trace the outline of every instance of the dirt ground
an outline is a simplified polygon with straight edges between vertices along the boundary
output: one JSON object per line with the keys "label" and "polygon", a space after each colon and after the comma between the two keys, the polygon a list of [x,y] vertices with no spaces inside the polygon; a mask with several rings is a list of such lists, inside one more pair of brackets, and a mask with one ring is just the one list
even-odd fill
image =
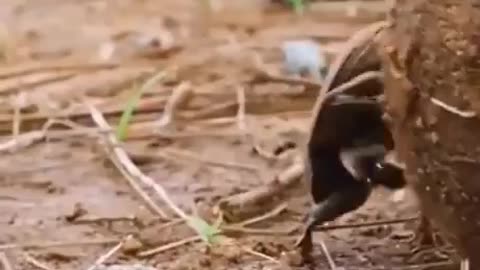
{"label": "dirt ground", "polygon": [[[330,10],[317,9],[298,18],[290,11],[251,0],[229,6],[213,14],[194,0],[170,0],[76,1],[70,0],[0,0],[0,53],[4,61],[0,68],[0,130],[2,134],[0,169],[0,263],[6,270],[9,261],[13,269],[86,269],[130,233],[135,238],[106,260],[105,264],[139,264],[160,269],[289,269],[281,253],[291,250],[299,231],[290,229],[298,225],[308,208],[309,198],[301,188],[294,187],[278,199],[287,205],[280,214],[250,226],[250,230],[227,234],[236,244],[207,247],[205,243],[197,241],[169,248],[150,256],[141,256],[140,252],[196,236],[193,230],[178,219],[149,187],[141,186],[168,215],[170,220],[160,219],[132,189],[125,178],[109,160],[89,114],[82,102],[85,98],[106,115],[111,125],[116,124],[135,83],[139,84],[157,69],[167,69],[167,78],[145,93],[135,114],[128,138],[123,146],[133,157],[140,169],[165,189],[175,204],[189,214],[193,211],[211,223],[219,216],[215,206],[222,199],[265,185],[290,165],[289,155],[273,155],[287,142],[300,143],[308,129],[309,113],[314,101],[311,92],[307,93],[297,86],[271,82],[251,82],[258,73],[259,58],[265,69],[281,72],[282,60],[279,48],[285,39],[312,38],[322,45],[330,60],[342,47],[342,42],[360,27],[381,17],[377,11],[360,9],[355,17],[345,4]],[[412,258],[409,241],[416,221],[393,225],[339,229],[315,234],[315,255],[321,270],[329,267],[318,242],[322,237],[336,264],[347,269],[421,269],[427,258]],[[334,222],[339,225],[408,218],[416,215],[415,202],[409,194],[400,202],[393,201],[389,191],[377,190],[366,205]],[[172,92],[184,82],[194,95],[170,125],[161,128],[158,121]],[[237,125],[238,93],[245,93],[245,124],[250,136],[245,136]],[[47,122],[52,123],[47,132],[37,139],[30,139],[33,131],[40,132]],[[11,139],[27,137],[23,145],[12,146]],[[262,213],[270,212],[273,206],[265,204]]]}

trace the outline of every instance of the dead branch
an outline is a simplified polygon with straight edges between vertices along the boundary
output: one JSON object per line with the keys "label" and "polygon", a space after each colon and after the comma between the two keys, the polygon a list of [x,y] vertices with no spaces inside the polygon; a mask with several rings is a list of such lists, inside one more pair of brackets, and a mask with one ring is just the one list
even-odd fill
{"label": "dead branch", "polygon": [[[154,180],[143,174],[135,165],[128,156],[124,150],[119,147],[120,143],[114,134],[111,132],[106,135],[105,139],[107,140],[108,146],[112,153],[108,151],[110,159],[123,175],[134,190],[146,203],[149,208],[163,218],[168,219],[167,214],[159,207],[153,201],[143,190],[137,182],[140,181],[154,189],[157,193],[174,211],[184,215],[180,217],[187,217],[177,206],[173,204],[164,190],[154,182]],[[86,104],[91,112],[91,117],[100,129],[111,130],[111,128],[103,116],[101,112],[96,109],[93,105],[86,103]]]}
{"label": "dead branch", "polygon": [[239,86],[238,88],[237,86],[237,101],[238,105],[237,116],[237,121],[239,130],[243,133],[247,133],[246,114],[246,101],[245,90],[244,88]]}
{"label": "dead branch", "polygon": [[29,74],[43,72],[55,72],[55,73],[63,71],[91,71],[105,69],[112,69],[118,67],[118,63],[85,63],[81,64],[61,63],[36,62],[28,65],[24,65],[17,67],[12,68],[10,67],[6,69],[0,71],[0,79],[4,79],[12,77],[28,75]]}
{"label": "dead branch", "polygon": [[14,269],[10,261],[7,256],[4,252],[0,252],[0,263],[3,267],[4,270],[14,270]]}
{"label": "dead branch", "polygon": [[193,236],[188,238],[177,241],[151,249],[141,252],[138,253],[137,256],[142,257],[148,257],[168,250],[181,246],[194,242],[200,241],[201,237],[197,235],[198,236]]}
{"label": "dead branch", "polygon": [[336,270],[337,268],[337,267],[328,249],[328,248],[325,243],[323,239],[322,241],[321,239],[320,244],[325,257],[327,258],[328,263],[331,270]]}
{"label": "dead branch", "polygon": [[0,245],[0,251],[12,249],[38,248],[62,247],[71,246],[97,245],[101,245],[114,243],[118,243],[118,239],[109,238],[111,239],[86,240],[81,241],[59,242],[47,241],[24,243],[20,243],[6,244]]}
{"label": "dead branch", "polygon": [[[181,218],[185,220],[189,219],[186,213],[182,210],[171,200],[166,191],[151,178],[143,174],[134,164],[123,149],[118,146],[120,144],[114,134],[110,133],[106,138],[108,141],[110,147],[113,151],[113,153],[110,157],[120,170],[125,172],[125,176],[129,175],[129,182],[137,186],[135,180],[141,181],[144,184],[152,188],[167,205],[171,209]],[[86,103],[86,104],[91,112],[92,118],[98,126],[104,129],[110,129],[110,126],[103,116],[101,112],[96,109],[93,105]]]}
{"label": "dead branch", "polygon": [[126,241],[127,241],[133,238],[133,236],[131,235],[129,235],[119,243],[109,250],[104,254],[97,259],[91,266],[86,269],[89,270],[95,270],[97,267],[105,262],[122,248]]}
{"label": "dead branch", "polygon": [[183,150],[171,148],[166,148],[163,152],[147,153],[143,151],[139,151],[131,149],[127,150],[128,154],[134,159],[147,160],[155,161],[156,160],[169,160],[178,161],[178,158],[182,159],[186,159],[190,162],[192,161],[202,163],[207,165],[228,168],[256,172],[258,171],[258,167],[251,165],[244,164],[233,162],[224,161],[220,161],[204,158],[186,150]]}
{"label": "dead branch", "polygon": [[262,205],[264,210],[265,208],[263,204],[269,201],[274,197],[279,195],[289,187],[295,185],[302,175],[304,169],[304,165],[299,156],[294,161],[292,165],[277,175],[270,183],[244,193],[234,195],[230,197],[222,199],[217,205],[217,209],[221,211],[228,216],[232,217],[258,211],[257,206]]}
{"label": "dead branch", "polygon": [[71,72],[60,73],[53,73],[41,74],[44,76],[40,76],[36,73],[35,76],[31,75],[26,78],[25,77],[15,78],[6,81],[2,81],[0,88],[0,95],[7,95],[15,93],[17,91],[36,88],[37,87],[49,84],[66,80],[72,78],[76,74]]}
{"label": "dead branch", "polygon": [[322,86],[322,84],[318,82],[302,78],[298,78],[289,76],[276,75],[269,72],[261,69],[257,69],[255,76],[246,83],[252,84],[273,83],[284,83],[290,85],[300,85],[305,87],[308,89],[320,89]]}
{"label": "dead branch", "polygon": [[431,97],[430,100],[432,103],[433,104],[449,112],[457,115],[463,118],[472,118],[476,116],[477,115],[476,112],[472,111],[463,111],[457,108],[447,104],[444,102],[438,99]]}
{"label": "dead branch", "polygon": [[172,122],[177,117],[177,112],[180,108],[185,106],[192,97],[193,93],[191,83],[187,82],[183,82],[173,90],[171,95],[165,105],[162,117],[158,121],[157,125],[160,127],[166,126]]}
{"label": "dead branch", "polygon": [[416,217],[412,217],[399,219],[385,220],[384,221],[366,222],[349,224],[329,225],[323,225],[317,226],[312,229],[315,231],[329,231],[343,229],[347,229],[358,228],[374,226],[380,226],[396,224],[408,222],[418,220],[419,218],[417,215]]}
{"label": "dead branch", "polygon": [[232,224],[235,225],[241,226],[243,227],[251,225],[274,217],[277,216],[287,208],[287,204],[285,203],[283,203],[278,206],[270,211],[260,216],[249,219],[244,221],[237,224]]}
{"label": "dead branch", "polygon": [[20,149],[25,148],[31,145],[44,139],[45,137],[45,131],[41,130],[43,131],[34,131],[19,135],[7,141],[0,144],[0,153],[5,152],[9,152],[11,153],[19,150]]}
{"label": "dead branch", "polygon": [[23,256],[27,262],[31,264],[33,266],[39,269],[44,270],[52,270],[54,269],[48,266],[44,263],[38,261],[38,260],[26,253],[24,253]]}

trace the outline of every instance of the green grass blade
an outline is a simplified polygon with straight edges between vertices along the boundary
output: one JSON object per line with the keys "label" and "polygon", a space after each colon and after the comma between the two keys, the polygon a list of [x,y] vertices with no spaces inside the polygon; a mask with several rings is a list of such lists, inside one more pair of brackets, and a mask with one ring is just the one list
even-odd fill
{"label": "green grass blade", "polygon": [[304,1],[302,0],[289,0],[289,1],[292,6],[294,10],[297,14],[302,14],[304,10]]}
{"label": "green grass blade", "polygon": [[218,237],[221,233],[220,229],[216,226],[208,224],[206,221],[198,217],[192,216],[190,216],[188,220],[188,225],[195,230],[202,240],[209,244],[213,244],[218,242],[219,238]]}
{"label": "green grass blade", "polygon": [[134,110],[140,99],[143,93],[147,90],[151,88],[162,79],[165,77],[165,72],[161,71],[156,74],[149,79],[138,89],[134,85],[135,92],[131,98],[128,101],[120,119],[116,131],[116,135],[119,140],[123,141],[127,136],[128,127],[133,115]]}

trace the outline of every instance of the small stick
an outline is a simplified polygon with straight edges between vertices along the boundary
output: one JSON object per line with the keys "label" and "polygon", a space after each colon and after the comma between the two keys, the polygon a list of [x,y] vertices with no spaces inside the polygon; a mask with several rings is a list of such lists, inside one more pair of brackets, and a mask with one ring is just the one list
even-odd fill
{"label": "small stick", "polygon": [[41,262],[40,262],[33,257],[26,253],[23,254],[23,255],[26,261],[37,268],[43,270],[53,270],[53,268],[52,268]]}
{"label": "small stick", "polygon": [[0,79],[4,79],[12,77],[22,76],[34,73],[43,72],[55,72],[73,70],[77,71],[82,70],[89,71],[101,69],[111,69],[115,68],[119,65],[115,63],[98,63],[78,64],[58,63],[52,64],[42,63],[38,63],[35,67],[35,65],[28,67],[20,68],[9,70],[2,72],[0,70]]}
{"label": "small stick", "polygon": [[167,101],[165,105],[162,117],[158,120],[157,125],[161,127],[165,126],[171,123],[175,119],[177,110],[188,102],[192,96],[193,92],[191,83],[187,82],[183,82],[173,90],[171,95]]}
{"label": "small stick", "polygon": [[241,132],[246,133],[247,131],[247,127],[245,118],[246,114],[246,102],[245,89],[242,87],[238,87],[236,93],[237,91],[237,100],[238,104],[237,119],[238,127]]}
{"label": "small stick", "polygon": [[322,84],[316,81],[314,81],[302,78],[290,77],[272,74],[269,72],[264,70],[258,69],[257,68],[257,73],[254,78],[249,81],[250,84],[257,84],[266,82],[283,83],[291,85],[301,85],[307,88],[316,89],[322,88]]}
{"label": "small stick", "polygon": [[45,132],[43,131],[33,131],[27,133],[21,134],[13,138],[6,142],[1,143],[0,146],[0,153],[5,152],[13,152],[18,150],[22,148],[25,148],[39,141],[43,140],[45,136]]}
{"label": "small stick", "polygon": [[12,126],[12,135],[13,137],[17,137],[20,133],[21,121],[21,107],[22,99],[24,99],[24,94],[20,93],[13,98],[14,110],[14,112],[12,120],[13,121]]}
{"label": "small stick", "polygon": [[381,221],[370,222],[360,223],[349,224],[331,225],[325,225],[317,226],[313,228],[313,231],[327,231],[343,229],[359,228],[363,227],[378,226],[396,224],[408,222],[417,220],[420,218],[417,216],[415,217],[405,218],[401,219],[397,219]]}
{"label": "small stick", "polygon": [[337,268],[337,267],[326,245],[323,239],[322,241],[321,239],[320,243],[322,250],[324,254],[327,259],[329,266],[331,270],[336,270]]}
{"label": "small stick", "polygon": [[169,160],[178,161],[178,158],[182,158],[188,160],[202,163],[213,166],[242,170],[254,172],[258,172],[258,167],[246,164],[243,164],[235,162],[222,161],[206,159],[184,150],[174,149],[164,149],[165,153],[147,153],[140,151],[129,149],[127,149],[128,154],[134,158],[142,159],[155,160],[161,159],[162,160]]}
{"label": "small stick", "polygon": [[226,213],[230,213],[237,212],[234,210],[240,210],[258,206],[269,202],[273,196],[280,194],[288,187],[298,182],[304,171],[304,164],[299,156],[289,167],[275,176],[273,180],[266,184],[243,193],[236,194],[226,198],[223,198],[217,205],[218,208]]}
{"label": "small stick", "polygon": [[258,167],[257,167],[250,165],[242,164],[233,162],[221,161],[211,160],[207,159],[197,156],[194,154],[184,150],[172,149],[166,149],[166,152],[184,158],[216,166],[239,169],[256,172],[257,170],[258,172]]}
{"label": "small stick", "polygon": [[158,247],[138,253],[137,256],[142,257],[146,257],[150,256],[169,250],[189,243],[196,242],[201,240],[201,237],[197,235],[198,236],[193,236],[188,238],[177,241]]}
{"label": "small stick", "polygon": [[451,113],[458,115],[463,118],[473,118],[477,115],[475,111],[464,111],[450,105],[449,105],[442,101],[438,99],[431,97],[430,96],[430,101],[435,105]]}
{"label": "small stick", "polygon": [[108,222],[120,222],[124,221],[133,222],[136,220],[136,216],[121,216],[119,217],[89,217],[76,219],[70,223],[77,224],[97,223]]}
{"label": "small stick", "polygon": [[270,211],[260,216],[255,217],[236,224],[233,224],[231,225],[243,227],[257,223],[274,217],[278,215],[282,212],[287,208],[287,203],[283,203],[278,206]]}
{"label": "small stick", "polygon": [[97,267],[98,266],[102,264],[106,261],[116,253],[122,248],[126,241],[127,241],[134,237],[131,235],[129,235],[119,243],[112,248],[106,253],[98,258],[87,270],[95,270]]}
{"label": "small stick", "polygon": [[258,257],[268,260],[276,264],[280,265],[282,263],[276,259],[263,253],[261,253],[252,249],[246,247],[242,247],[242,250],[245,252]]}
{"label": "small stick", "polygon": [[24,243],[20,243],[8,244],[0,245],[0,250],[18,249],[33,248],[40,248],[59,247],[72,246],[95,245],[100,245],[114,243],[118,243],[118,239],[99,239],[97,240],[74,241],[68,242],[38,242]]}
{"label": "small stick", "polygon": [[232,233],[238,232],[247,234],[266,235],[272,235],[277,236],[279,235],[286,236],[290,235],[298,230],[298,226],[295,226],[289,229],[283,230],[261,229],[252,228],[236,226],[234,225],[223,225],[220,227],[222,231],[227,232],[234,232]]}
{"label": "small stick", "polygon": [[10,261],[4,252],[0,252],[0,262],[3,267],[4,270],[14,270],[14,269]]}
{"label": "small stick", "polygon": [[341,84],[330,91],[325,95],[325,99],[328,97],[336,95],[336,94],[345,92],[354,87],[367,81],[375,79],[380,80],[384,79],[383,78],[383,72],[373,71],[368,71],[363,73],[356,76],[350,80],[346,82]]}
{"label": "small stick", "polygon": [[[143,174],[135,164],[131,160],[126,152],[122,148],[118,147],[119,142],[114,134],[110,133],[106,137],[110,145],[113,149],[113,153],[110,158],[124,174],[125,176],[129,175],[129,183],[133,186],[138,186],[135,179],[137,179],[153,189],[166,204],[181,218],[187,220],[189,219],[186,213],[177,206],[170,198],[167,192],[151,178]],[[101,112],[96,109],[93,105],[86,103],[91,113],[92,118],[97,125],[103,129],[107,130],[111,129],[108,123],[103,116]]]}

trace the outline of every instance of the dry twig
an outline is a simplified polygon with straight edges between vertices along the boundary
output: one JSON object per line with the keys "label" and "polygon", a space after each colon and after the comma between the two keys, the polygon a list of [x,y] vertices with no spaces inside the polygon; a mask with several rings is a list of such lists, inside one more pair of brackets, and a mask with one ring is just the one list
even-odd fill
{"label": "dry twig", "polygon": [[278,75],[272,74],[269,72],[261,69],[257,69],[257,73],[256,73],[254,78],[249,81],[250,84],[256,84],[268,82],[279,83],[283,83],[291,85],[300,85],[304,86],[308,89],[318,89],[322,87],[322,84],[318,82],[302,78],[293,77],[289,76],[289,77]]}
{"label": "dry twig", "polygon": [[258,167],[250,165],[233,162],[212,160],[197,155],[188,151],[178,149],[171,148],[167,149],[163,149],[164,152],[160,153],[159,152],[153,153],[146,153],[142,151],[133,150],[131,149],[127,150],[130,156],[137,158],[141,160],[147,159],[148,160],[158,160],[156,159],[166,160],[164,159],[178,161],[178,158],[201,163],[212,166],[222,167],[248,171],[254,172],[258,172]]}
{"label": "dry twig", "polygon": [[137,254],[139,257],[148,257],[168,250],[187,244],[194,242],[200,241],[201,237],[197,235],[198,236],[193,236],[188,238],[177,241],[158,247],[148,250],[141,252]]}
{"label": "dry twig", "polygon": [[348,90],[353,88],[367,81],[376,79],[377,80],[382,80],[383,78],[383,72],[373,71],[368,71],[359,75],[344,83],[329,91],[325,96],[325,98],[336,95],[336,94],[341,93],[347,92]]}
{"label": "dry twig", "polygon": [[320,243],[322,250],[324,254],[327,259],[329,266],[331,270],[336,270],[337,268],[335,263],[323,239],[322,241],[321,239]]}
{"label": "dry twig", "polygon": [[119,243],[112,248],[107,252],[98,258],[91,266],[86,269],[89,270],[95,270],[98,266],[102,264],[106,261],[116,253],[122,248],[126,241],[130,240],[133,236],[131,235],[129,235]]}
{"label": "dry twig", "polygon": [[281,204],[270,211],[260,216],[249,219],[237,224],[233,224],[236,225],[241,226],[243,227],[257,223],[274,217],[277,216],[287,208],[287,203],[283,203]]}
{"label": "dry twig", "polygon": [[178,109],[186,105],[186,104],[191,98],[193,93],[191,83],[187,82],[183,82],[173,90],[171,95],[167,101],[162,116],[158,121],[157,126],[163,127],[168,125],[172,123],[175,119],[177,115],[176,113]]}
{"label": "dry twig", "polygon": [[23,256],[27,262],[34,266],[35,267],[42,270],[53,270],[53,268],[52,268],[47,265],[43,263],[38,261],[38,260],[26,253],[24,253]]}
{"label": "dry twig", "polygon": [[[186,216],[169,198],[164,189],[155,183],[153,179],[143,174],[131,160],[125,151],[119,147],[120,143],[114,134],[111,131],[105,138],[107,141],[109,146],[113,152],[109,156],[111,160],[119,170],[123,174],[130,185],[139,196],[146,202],[147,206],[161,217],[168,220],[167,214],[160,208],[154,202],[143,190],[137,182],[137,179],[152,188],[153,188],[168,205],[183,218]],[[102,129],[107,130],[111,130],[111,128],[100,111],[97,110],[93,105],[86,103],[91,113],[91,116],[95,123]]]}
{"label": "dry twig", "polygon": [[325,225],[317,226],[312,229],[315,231],[327,231],[343,229],[360,228],[364,227],[377,226],[389,225],[403,223],[418,220],[418,216],[414,217],[412,217],[400,219],[396,219],[380,221],[369,222],[357,223],[349,224],[329,225]]}
{"label": "dry twig", "polygon": [[433,104],[449,112],[457,115],[463,118],[472,118],[476,116],[477,115],[475,111],[463,111],[453,106],[449,105],[442,101],[438,99],[431,97],[430,100],[432,103]]}
{"label": "dry twig", "polygon": [[0,263],[3,267],[4,270],[14,270],[14,269],[10,261],[5,253],[6,252],[0,252]]}
{"label": "dry twig", "polygon": [[245,90],[244,88],[239,86],[237,89],[237,98],[238,106],[237,115],[237,119],[238,127],[241,132],[245,134],[247,132],[246,115],[246,101]]}
{"label": "dry twig", "polygon": [[40,242],[20,243],[6,244],[0,245],[0,251],[5,250],[14,249],[37,248],[63,247],[69,246],[73,246],[96,245],[101,245],[114,243],[118,243],[118,239],[112,239],[108,239],[88,240],[81,241],[59,242],[46,242],[44,241]]}
{"label": "dry twig", "polygon": [[273,197],[279,194],[289,187],[296,183],[303,173],[304,165],[299,156],[291,166],[279,174],[269,183],[252,190],[223,199],[219,203],[217,207],[225,213],[231,215],[237,212],[248,212],[248,208],[254,208],[269,200]]}
{"label": "dry twig", "polygon": [[281,264],[280,261],[274,258],[263,253],[261,253],[250,248],[244,247],[242,247],[242,250],[245,252],[250,254],[267,260],[279,265]]}
{"label": "dry twig", "polygon": [[119,65],[115,63],[97,63],[81,64],[59,63],[34,63],[29,66],[25,66],[10,68],[6,70],[0,70],[0,79],[6,79],[12,77],[22,76],[34,73],[45,72],[51,72],[68,71],[72,70],[77,71],[89,71],[103,69],[110,69],[114,68]]}

